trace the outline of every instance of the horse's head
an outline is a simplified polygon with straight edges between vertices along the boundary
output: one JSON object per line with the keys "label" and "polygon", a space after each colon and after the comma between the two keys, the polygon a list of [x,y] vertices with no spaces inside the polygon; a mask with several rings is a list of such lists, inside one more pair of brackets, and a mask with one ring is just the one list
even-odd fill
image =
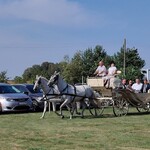
{"label": "horse's head", "polygon": [[50,78],[50,79],[47,84],[47,85],[51,87],[53,85],[57,83],[55,82],[57,82],[59,77],[59,73],[55,72]]}
{"label": "horse's head", "polygon": [[34,91],[38,89],[40,87],[41,83],[41,76],[36,76],[36,78],[33,89]]}

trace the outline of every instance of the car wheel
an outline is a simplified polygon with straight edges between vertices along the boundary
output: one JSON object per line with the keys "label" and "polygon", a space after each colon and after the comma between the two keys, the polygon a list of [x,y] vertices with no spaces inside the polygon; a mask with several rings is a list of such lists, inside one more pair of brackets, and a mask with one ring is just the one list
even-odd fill
{"label": "car wheel", "polygon": [[33,104],[33,110],[34,112],[38,111],[39,107],[38,109],[38,102],[34,99],[32,100]]}

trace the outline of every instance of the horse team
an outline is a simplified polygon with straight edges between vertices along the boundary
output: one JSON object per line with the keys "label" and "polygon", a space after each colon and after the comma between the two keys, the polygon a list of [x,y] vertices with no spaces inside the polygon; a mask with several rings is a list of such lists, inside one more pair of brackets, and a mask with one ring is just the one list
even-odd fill
{"label": "horse team", "polygon": [[79,101],[82,107],[81,117],[84,117],[84,111],[87,105],[87,103],[90,104],[96,108],[97,106],[95,102],[94,101],[97,97],[97,95],[91,87],[87,85],[71,85],[66,82],[60,75],[59,73],[55,72],[51,77],[49,81],[45,78],[41,76],[37,76],[36,79],[34,86],[34,90],[36,90],[37,87],[40,87],[43,91],[44,109],[43,113],[41,117],[42,118],[44,118],[46,112],[47,106],[51,101],[54,104],[53,105],[55,104],[54,100],[53,102],[50,100],[53,99],[55,97],[60,97],[60,99],[62,102],[62,104],[60,106],[60,113],[55,112],[63,118],[64,118],[64,116],[62,110],[63,107],[66,106],[70,112],[70,119],[72,119],[75,110],[78,115],[77,107],[76,103]]}

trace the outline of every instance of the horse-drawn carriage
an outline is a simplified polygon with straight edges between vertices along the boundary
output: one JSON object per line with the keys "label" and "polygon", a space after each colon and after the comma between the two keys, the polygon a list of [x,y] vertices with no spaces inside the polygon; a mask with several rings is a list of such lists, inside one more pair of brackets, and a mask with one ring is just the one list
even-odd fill
{"label": "horse-drawn carriage", "polygon": [[143,109],[145,111],[149,111],[150,109],[150,94],[148,93],[138,93],[138,94],[133,92],[128,89],[123,89],[122,87],[121,80],[118,78],[110,78],[110,82],[104,86],[104,81],[102,78],[96,77],[88,77],[87,80],[87,84],[85,85],[71,85],[66,82],[60,75],[59,73],[54,73],[51,77],[49,81],[45,78],[40,76],[41,77],[37,77],[37,79],[35,83],[34,89],[39,86],[43,89],[45,105],[44,111],[42,117],[43,118],[46,111],[46,108],[47,102],[54,102],[51,100],[55,97],[59,97],[63,101],[60,107],[60,113],[59,115],[63,118],[62,108],[67,105],[70,109],[70,118],[72,118],[75,109],[77,113],[76,102],[80,102],[82,106],[82,110],[81,115],[83,118],[85,108],[88,106],[89,109],[91,114],[95,116],[100,116],[103,112],[105,107],[112,107],[115,116],[122,116],[127,114],[129,109],[129,106],[135,106],[140,113]]}
{"label": "horse-drawn carriage", "polygon": [[[105,86],[104,85],[104,81],[102,78],[98,77],[88,77],[87,80],[87,84],[97,92],[100,96],[95,100],[98,106],[97,112],[96,113],[97,115],[101,115],[103,112],[104,108],[108,107],[112,107],[113,108],[113,112],[115,116],[122,116],[127,114],[130,106],[134,107],[140,112],[146,111],[147,113],[150,109],[150,93],[135,93],[129,89],[124,89],[122,86],[121,80],[117,78],[112,78],[112,80],[110,79],[109,85]],[[91,108],[91,113],[93,114],[95,113],[95,109],[94,112]]]}

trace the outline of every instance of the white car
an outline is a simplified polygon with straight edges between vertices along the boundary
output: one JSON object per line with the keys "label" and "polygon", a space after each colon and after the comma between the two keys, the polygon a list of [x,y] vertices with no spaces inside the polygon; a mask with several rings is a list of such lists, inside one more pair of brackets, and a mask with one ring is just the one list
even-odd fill
{"label": "white car", "polygon": [[2,83],[0,83],[0,112],[9,112],[14,111],[12,112],[21,111],[32,111],[33,109],[33,104],[31,99],[28,95],[21,93],[20,92],[20,91],[13,86],[8,84]]}

